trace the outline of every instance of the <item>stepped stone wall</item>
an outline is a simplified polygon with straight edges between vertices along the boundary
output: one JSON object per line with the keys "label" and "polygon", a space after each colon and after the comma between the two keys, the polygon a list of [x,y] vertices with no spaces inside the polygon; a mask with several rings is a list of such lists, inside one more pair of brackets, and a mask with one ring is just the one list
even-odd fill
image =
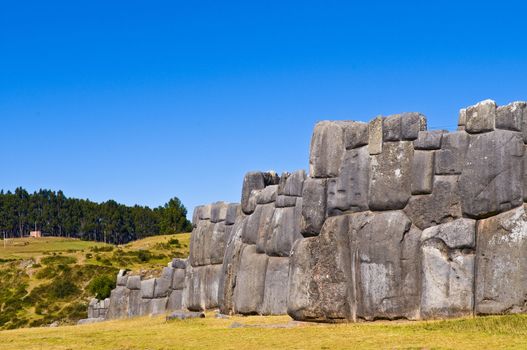
{"label": "stepped stone wall", "polygon": [[[418,113],[405,113],[376,118],[368,123],[349,121],[326,121],[316,124],[311,142],[308,177],[303,170],[279,176],[273,172],[249,172],[243,180],[241,204],[216,203],[196,208],[194,213],[190,255],[179,290],[182,295],[181,302],[171,306],[197,311],[217,308],[224,314],[290,314],[296,321],[341,322],[382,319],[429,319],[461,316],[527,312],[527,217],[524,203],[527,199],[526,176],[527,104],[521,101],[498,107],[492,100],[486,100],[460,111],[457,131],[427,130],[425,117]],[[106,317],[130,315],[130,307],[118,306],[126,292],[122,285],[112,292]],[[148,300],[171,298],[169,293],[155,293],[155,283]],[[140,309],[142,313],[153,313],[158,302],[150,301],[151,306]],[[142,282],[149,286],[154,282]]]}

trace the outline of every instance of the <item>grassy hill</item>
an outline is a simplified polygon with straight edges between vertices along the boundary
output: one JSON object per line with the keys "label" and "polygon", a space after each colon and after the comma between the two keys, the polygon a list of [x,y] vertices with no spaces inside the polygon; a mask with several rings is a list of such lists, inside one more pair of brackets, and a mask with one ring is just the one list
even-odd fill
{"label": "grassy hill", "polygon": [[123,246],[115,246],[102,243],[55,237],[12,239],[0,243],[0,329],[10,329],[22,327],[46,325],[57,321],[61,324],[71,324],[86,316],[88,302],[92,295],[85,289],[95,276],[108,275],[114,280],[119,268],[128,268],[144,275],[154,275],[174,257],[187,257],[189,248],[190,234],[156,236],[133,242]]}
{"label": "grassy hill", "polygon": [[357,349],[510,349],[527,349],[527,316],[521,315],[485,317],[443,321],[419,322],[382,322],[334,325],[328,324],[296,323],[286,316],[264,317],[257,316],[217,319],[208,313],[208,318],[180,321],[165,321],[164,317],[146,317],[79,326],[68,326],[56,328],[41,328],[23,329],[0,332],[0,342],[3,350],[25,349],[29,350],[66,349],[147,349],[151,350],[172,349]]}

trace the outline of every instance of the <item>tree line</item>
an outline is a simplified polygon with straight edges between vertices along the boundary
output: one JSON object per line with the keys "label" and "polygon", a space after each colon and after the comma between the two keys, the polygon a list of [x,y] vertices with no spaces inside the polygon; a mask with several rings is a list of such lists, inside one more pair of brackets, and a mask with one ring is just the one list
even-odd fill
{"label": "tree line", "polygon": [[193,228],[186,216],[188,211],[177,197],[172,198],[165,205],[152,209],[147,206],[127,206],[111,200],[102,203],[98,203],[87,200],[66,197],[62,191],[40,190],[31,194],[22,188],[18,188],[13,192],[0,191],[0,232],[8,238],[26,236],[35,229],[42,231],[43,235],[78,238],[85,240],[102,241],[115,244],[122,244],[134,240],[154,235],[188,232]]}

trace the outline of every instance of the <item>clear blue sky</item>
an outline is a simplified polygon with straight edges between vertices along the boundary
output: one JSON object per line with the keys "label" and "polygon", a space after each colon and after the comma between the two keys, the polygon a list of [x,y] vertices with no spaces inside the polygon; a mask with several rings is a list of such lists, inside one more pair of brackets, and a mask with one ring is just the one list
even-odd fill
{"label": "clear blue sky", "polygon": [[500,104],[527,98],[527,6],[521,2],[460,2],[274,1],[89,1],[2,1],[0,5],[0,104],[1,158],[0,187],[9,190],[21,185],[31,191],[41,188],[63,189],[67,195],[101,201],[113,199],[126,204],[160,205],[177,195],[190,211],[197,204],[218,200],[239,201],[242,177],[247,170],[293,170],[307,167],[311,132],[315,121],[326,119],[368,120],[376,115],[410,111],[423,111],[432,127],[453,127],[459,108],[490,97]]}

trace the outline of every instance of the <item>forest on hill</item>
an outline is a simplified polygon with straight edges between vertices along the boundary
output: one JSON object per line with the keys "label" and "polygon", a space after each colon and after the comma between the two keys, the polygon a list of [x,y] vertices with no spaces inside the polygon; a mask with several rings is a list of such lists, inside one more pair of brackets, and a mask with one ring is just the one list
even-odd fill
{"label": "forest on hill", "polygon": [[101,203],[97,203],[89,200],[66,197],[62,191],[40,190],[31,194],[22,188],[18,188],[13,192],[0,191],[0,231],[2,235],[9,238],[26,236],[35,229],[42,231],[43,235],[75,238],[119,244],[154,235],[187,232],[191,231],[191,224],[186,217],[188,211],[177,197],[172,198],[164,205],[153,209],[146,206],[127,206],[111,200]]}

